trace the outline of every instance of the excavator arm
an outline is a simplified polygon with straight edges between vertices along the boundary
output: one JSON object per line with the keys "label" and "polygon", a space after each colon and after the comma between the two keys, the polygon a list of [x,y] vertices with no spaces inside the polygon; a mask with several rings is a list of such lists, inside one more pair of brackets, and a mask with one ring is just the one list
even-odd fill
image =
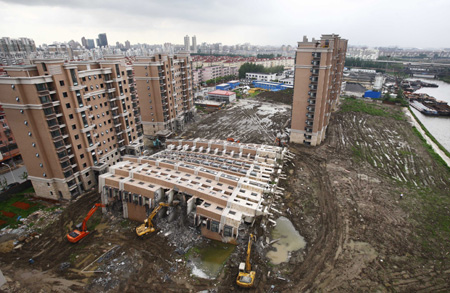
{"label": "excavator arm", "polygon": [[251,270],[250,258],[251,252],[252,241],[256,241],[256,237],[252,234],[250,234],[247,250],[246,262],[240,264],[239,269],[240,270],[236,280],[237,285],[244,288],[248,288],[253,287],[255,279],[256,273],[256,272]]}
{"label": "excavator arm", "polygon": [[155,231],[152,221],[153,219],[162,207],[167,207],[171,205],[167,203],[159,203],[159,205],[153,210],[149,216],[144,222],[145,223],[137,227],[136,228],[136,232],[138,236],[142,236],[148,233],[151,233]]}
{"label": "excavator arm", "polygon": [[86,231],[87,229],[87,222],[90,218],[95,212],[99,207],[105,207],[105,205],[98,203],[96,203],[91,209],[83,221],[81,231]]}
{"label": "excavator arm", "polygon": [[251,253],[252,241],[254,240],[255,236],[252,234],[250,234],[250,238],[249,239],[247,252],[246,263],[246,270],[247,272],[251,271],[250,257]]}

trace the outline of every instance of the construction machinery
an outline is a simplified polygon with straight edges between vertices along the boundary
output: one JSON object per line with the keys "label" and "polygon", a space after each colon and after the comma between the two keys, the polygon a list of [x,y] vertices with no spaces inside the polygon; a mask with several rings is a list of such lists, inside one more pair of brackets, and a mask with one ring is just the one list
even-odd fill
{"label": "construction machinery", "polygon": [[143,224],[137,227],[136,228],[136,234],[140,237],[144,235],[149,233],[153,233],[156,230],[153,225],[152,220],[156,215],[162,207],[167,207],[171,205],[167,203],[159,203],[159,205],[153,210],[149,216],[144,222]]}
{"label": "construction machinery", "polygon": [[240,143],[240,140],[239,139],[235,139],[231,137],[229,137],[228,136],[227,141],[232,142]]}
{"label": "construction machinery", "polygon": [[256,272],[251,270],[250,258],[252,242],[256,240],[255,236],[252,234],[250,234],[248,244],[246,262],[241,262],[239,266],[239,273],[236,280],[237,285],[244,288],[248,288],[253,287],[255,279]]}
{"label": "construction machinery", "polygon": [[99,207],[105,207],[105,205],[98,203],[96,203],[91,209],[88,213],[83,222],[77,225],[75,230],[67,234],[67,238],[70,242],[75,243],[79,242],[79,241],[85,237],[90,233],[87,229],[87,222]]}

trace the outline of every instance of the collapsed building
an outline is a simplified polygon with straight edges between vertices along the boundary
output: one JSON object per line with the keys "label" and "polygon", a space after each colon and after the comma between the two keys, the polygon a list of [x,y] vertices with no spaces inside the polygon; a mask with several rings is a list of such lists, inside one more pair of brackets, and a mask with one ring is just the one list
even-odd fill
{"label": "collapsed building", "polygon": [[254,224],[256,217],[269,215],[271,202],[282,167],[286,149],[274,146],[237,143],[219,140],[196,140],[166,140],[167,149],[149,156],[135,157],[125,156],[122,161],[109,168],[109,172],[99,176],[99,191],[102,197],[102,203],[107,205],[117,204],[123,212],[123,217],[142,222],[160,202],[172,203],[175,201],[180,202],[190,224],[198,228],[204,237],[235,244],[242,224]]}

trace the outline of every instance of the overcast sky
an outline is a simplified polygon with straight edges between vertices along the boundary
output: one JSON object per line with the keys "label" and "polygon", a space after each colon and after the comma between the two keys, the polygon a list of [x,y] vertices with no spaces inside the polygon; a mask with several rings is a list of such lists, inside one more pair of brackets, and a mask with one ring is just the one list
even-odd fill
{"label": "overcast sky", "polygon": [[318,38],[321,34],[336,33],[349,40],[349,45],[388,46],[431,48],[450,48],[449,28],[450,0],[271,0],[250,1],[246,0],[112,0],[105,1],[94,0],[0,0],[1,21],[0,28],[0,37],[28,37],[34,39],[37,44],[68,41],[72,39],[81,42],[81,37],[96,39],[99,33],[107,33],[108,43],[113,44],[117,41],[124,43],[127,39],[132,43],[161,44],[165,42],[182,45],[184,35],[196,35],[198,45],[203,42],[229,45],[248,42],[257,45],[294,45],[305,35]]}

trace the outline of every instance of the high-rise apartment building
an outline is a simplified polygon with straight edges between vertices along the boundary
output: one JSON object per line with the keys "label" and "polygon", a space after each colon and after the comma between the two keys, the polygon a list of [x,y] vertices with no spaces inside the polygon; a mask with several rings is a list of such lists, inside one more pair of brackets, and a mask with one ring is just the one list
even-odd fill
{"label": "high-rise apartment building", "polygon": [[123,57],[111,57],[99,62],[72,62],[66,63],[61,59],[35,60],[33,65],[4,67],[7,76],[0,76],[0,94],[2,98],[0,103],[3,107],[18,144],[31,181],[38,196],[56,199],[69,199],[96,185],[97,175],[106,171],[108,166],[116,163],[126,153],[140,155],[143,149],[141,124],[132,67],[126,64]]}
{"label": "high-rise apartment building", "polygon": [[87,47],[87,41],[85,37],[82,37],[81,42],[83,47],[84,46],[86,49]]}
{"label": "high-rise apartment building", "polygon": [[172,131],[179,131],[183,129],[185,122],[192,118],[194,109],[193,98],[191,61],[190,54],[182,54],[170,55],[158,54],[148,58],[139,58],[133,64],[142,118],[142,122],[144,134],[149,135],[154,135],[159,131],[167,130]]}
{"label": "high-rise apartment building", "polygon": [[108,46],[108,43],[106,33],[102,33],[98,35],[99,45],[98,43],[99,47],[104,47]]}
{"label": "high-rise apartment building", "polygon": [[0,39],[0,56],[8,56],[13,55],[17,53],[26,53],[28,54],[36,51],[36,46],[34,40],[27,38],[12,39],[8,37],[4,37]]}
{"label": "high-rise apartment building", "polygon": [[190,39],[188,35],[187,34],[184,38],[184,47],[186,52],[190,52]]}
{"label": "high-rise apartment building", "polygon": [[192,38],[192,51],[193,53],[197,53],[197,44],[196,37],[195,34]]}
{"label": "high-rise apartment building", "polygon": [[14,136],[10,128],[8,121],[3,109],[0,105],[0,163],[8,161],[16,157],[20,156],[20,152]]}
{"label": "high-rise apartment building", "polygon": [[310,43],[305,36],[302,42],[298,42],[298,46],[296,52],[295,75],[291,132],[290,141],[297,143],[301,143],[309,145],[318,145],[324,140],[327,127],[330,119],[331,111],[335,109],[340,94],[343,71],[348,41],[335,34],[323,35],[320,40],[311,39]]}

